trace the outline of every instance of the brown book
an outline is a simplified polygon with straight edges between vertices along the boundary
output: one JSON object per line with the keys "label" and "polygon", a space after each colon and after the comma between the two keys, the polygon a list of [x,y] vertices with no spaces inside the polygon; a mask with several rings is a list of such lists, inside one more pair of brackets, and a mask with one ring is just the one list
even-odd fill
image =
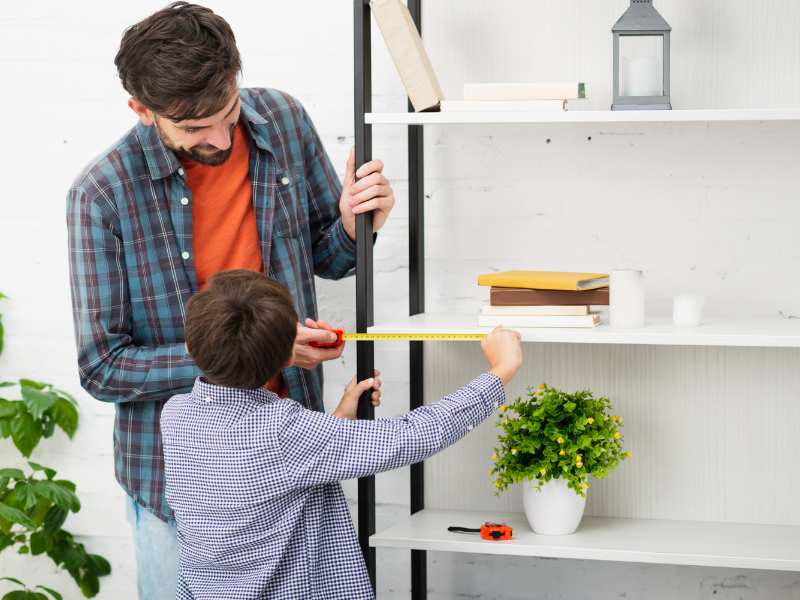
{"label": "brown book", "polygon": [[548,306],[609,305],[609,288],[605,287],[583,291],[546,290],[532,289],[512,288],[490,287],[490,305],[495,306]]}

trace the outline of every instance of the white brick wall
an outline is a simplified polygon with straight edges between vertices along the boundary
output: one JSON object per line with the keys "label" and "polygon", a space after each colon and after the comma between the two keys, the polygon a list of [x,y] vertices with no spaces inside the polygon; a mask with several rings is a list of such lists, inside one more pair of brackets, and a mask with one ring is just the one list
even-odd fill
{"label": "white brick wall", "polygon": [[[426,128],[427,166],[428,306],[435,309],[476,308],[484,295],[473,283],[477,271],[523,265],[604,270],[621,265],[641,265],[648,273],[649,309],[665,313],[672,292],[685,284],[708,295],[709,312],[800,313],[800,292],[793,278],[800,252],[795,242],[798,124],[704,124]],[[103,580],[101,598],[135,598],[134,568],[122,494],[113,477],[111,450],[112,408],[83,395],[77,383],[68,290],[64,203],[66,189],[80,168],[134,122],[112,66],[122,28],[163,5],[151,0],[130,5],[102,2],[61,3],[49,0],[5,6],[0,16],[4,197],[0,205],[0,289],[12,298],[1,305],[7,330],[7,350],[0,360],[0,379],[29,376],[52,382],[81,398],[81,427],[72,443],[59,434],[42,444],[34,457],[77,482],[84,509],[67,523],[92,549],[110,558],[115,574]],[[426,0],[424,25],[428,46],[446,94],[456,99],[465,80],[588,79],[591,107],[609,105],[610,27],[628,2],[608,1]],[[755,3],[744,0],[660,0],[656,3],[673,27],[673,100],[676,107],[775,107],[800,105],[799,5],[792,0]],[[286,89],[306,103],[334,162],[342,170],[352,140],[352,3],[346,1],[270,2],[209,2],[234,28],[244,60],[244,84],[264,85]],[[800,597],[800,580],[796,575],[571,561],[521,560],[431,553],[429,598],[560,599],[618,598],[787,599]],[[707,372],[678,372],[682,357],[666,352],[655,358],[668,372],[673,365],[684,387],[626,397],[637,367],[588,382],[616,395],[635,421],[690,393],[690,431],[703,430],[702,420],[722,415],[727,425],[699,446],[701,454],[734,431],[743,445],[776,429],[781,440],[791,440],[800,383],[786,356],[755,350],[745,358],[699,352]],[[375,126],[374,155],[385,160],[399,203],[376,248],[376,320],[407,311],[406,133],[401,127]],[[746,485],[753,472],[736,473],[730,463],[717,476],[739,495],[699,489],[712,515],[720,503],[777,496],[778,522],[797,521],[790,513],[798,476],[792,462],[768,456],[762,484]],[[735,397],[735,404],[703,404],[715,393],[707,384],[734,375],[731,364],[754,369],[740,376],[747,382],[768,371],[776,380],[770,390],[770,413],[759,412],[757,396]],[[402,345],[376,348],[376,363],[385,373],[384,415],[404,411],[408,396],[407,353]],[[69,598],[80,597],[68,579],[54,573],[48,560],[13,556],[0,554],[0,574],[57,587]],[[405,109],[402,91],[376,29],[374,33],[374,109]],[[354,281],[318,282],[322,316],[351,330],[355,326]],[[568,388],[588,380],[581,374],[546,362],[569,354],[563,349],[526,349],[531,359],[518,385],[547,375]],[[408,598],[407,553],[378,551],[380,598]],[[407,502],[407,473],[403,471],[378,477],[378,527],[391,522]],[[327,369],[326,403],[330,409],[355,368],[354,347]],[[428,369],[445,369],[449,380],[468,380],[473,371],[451,367],[464,349],[432,351]],[[621,472],[599,496],[613,509],[623,483],[639,495],[643,480]],[[459,446],[479,459],[491,445],[490,429]],[[577,364],[608,364],[607,356],[587,346],[568,357]],[[454,490],[429,480],[430,503],[446,505]],[[669,445],[641,459],[657,473],[671,454]],[[742,519],[763,520],[757,508],[734,502]],[[456,466],[453,452],[432,463],[430,473]],[[7,443],[0,444],[0,463],[10,463],[15,453]],[[674,448],[698,442],[677,428]],[[689,510],[676,502],[656,506],[670,515]],[[467,486],[480,500],[484,482],[472,477]],[[741,429],[745,410],[753,427]],[[446,391],[431,381],[431,394]],[[345,484],[354,499],[355,485]]]}

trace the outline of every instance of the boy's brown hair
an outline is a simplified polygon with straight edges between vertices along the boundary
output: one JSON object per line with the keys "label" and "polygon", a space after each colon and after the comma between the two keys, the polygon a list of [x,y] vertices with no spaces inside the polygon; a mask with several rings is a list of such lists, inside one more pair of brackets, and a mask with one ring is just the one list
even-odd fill
{"label": "boy's brown hair", "polygon": [[193,296],[188,302],[185,326],[185,340],[189,352],[210,383],[233,388],[252,389],[264,386],[291,358],[297,331],[297,315],[287,288],[253,271],[238,269],[219,273],[211,278],[207,287]]}
{"label": "boy's brown hair", "polygon": [[234,35],[228,23],[208,8],[181,1],[175,2],[130,27],[124,32],[115,63],[123,86],[130,95],[157,114],[175,121],[206,118],[222,110],[235,92],[237,76],[241,70],[241,62]]}

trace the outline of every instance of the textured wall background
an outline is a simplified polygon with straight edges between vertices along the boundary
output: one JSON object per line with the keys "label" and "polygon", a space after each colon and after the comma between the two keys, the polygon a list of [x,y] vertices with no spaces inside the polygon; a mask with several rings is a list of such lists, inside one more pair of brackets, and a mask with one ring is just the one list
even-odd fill
{"label": "textured wall background", "polygon": [[[800,252],[795,241],[798,216],[797,123],[456,126],[426,128],[428,310],[476,311],[486,294],[473,283],[477,272],[515,267],[603,270],[631,266],[646,270],[649,314],[668,313],[672,294],[683,288],[705,293],[709,315],[800,315],[800,287],[794,277]],[[104,581],[100,598],[135,598],[134,567],[122,493],[113,479],[111,440],[113,409],[82,394],[77,382],[68,289],[64,203],[65,191],[81,167],[134,123],[112,63],[123,28],[162,6],[161,1],[114,5],[93,0],[70,5],[51,1],[9,5],[0,12],[0,65],[5,83],[0,105],[5,116],[2,155],[5,195],[0,207],[0,289],[12,298],[2,304],[8,347],[0,362],[0,378],[31,376],[52,382],[80,397],[82,424],[73,443],[59,434],[41,445],[34,457],[77,482],[84,508],[67,523],[95,551],[110,557],[115,573]],[[626,421],[626,441],[637,457],[593,489],[588,510],[596,514],[797,524],[798,471],[793,455],[800,388],[796,350],[757,350],[527,345],[525,366],[509,394],[543,380],[566,388],[588,387],[611,396]],[[579,79],[588,81],[590,98],[573,108],[605,108],[610,104],[611,26],[627,5],[626,0],[495,0],[428,0],[423,10],[426,42],[447,97],[458,98],[465,81]],[[673,27],[673,103],[676,108],[786,107],[800,105],[800,5],[791,0],[756,3],[745,0],[659,0],[656,5]],[[800,577],[794,574],[570,561],[508,559],[430,553],[430,599],[603,599],[607,598],[788,600],[800,597]],[[340,173],[352,142],[352,4],[344,0],[304,2],[209,2],[234,27],[244,59],[244,85],[265,85],[288,90],[306,104]],[[376,247],[376,321],[407,312],[406,130],[396,126],[374,126],[374,156],[385,159],[399,202]],[[487,509],[520,506],[515,491],[495,499],[485,476],[494,436],[491,422],[430,463],[427,488],[429,505]],[[430,401],[467,381],[484,367],[476,347],[443,345],[427,351],[427,396]],[[378,346],[375,359],[386,380],[383,414],[399,414],[408,404],[408,359],[404,345]],[[373,29],[374,110],[405,110],[404,95],[377,31]],[[55,575],[47,559],[25,558],[0,554],[0,573],[64,589],[66,599],[79,597],[68,578]],[[318,282],[322,316],[351,330],[355,324],[354,281]],[[378,551],[380,598],[408,598],[407,552]],[[388,525],[408,504],[406,471],[378,477],[378,528]],[[355,368],[354,347],[327,369],[326,404],[331,409]],[[0,456],[5,464],[16,453],[3,441]]]}

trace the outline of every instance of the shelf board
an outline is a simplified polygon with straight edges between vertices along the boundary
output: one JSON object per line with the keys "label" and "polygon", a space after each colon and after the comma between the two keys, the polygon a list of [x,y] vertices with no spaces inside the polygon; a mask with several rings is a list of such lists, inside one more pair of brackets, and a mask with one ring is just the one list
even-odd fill
{"label": "shelf board", "polygon": [[[604,324],[591,328],[517,328],[525,342],[550,342],[596,344],[617,344],[748,347],[800,347],[800,319],[768,318],[756,319],[721,319],[707,318],[701,326],[687,329],[674,326],[669,319],[648,319],[646,327],[638,329],[616,329]],[[395,321],[376,324],[367,330],[372,333],[488,333],[490,329],[477,326],[478,315],[424,313]]]}
{"label": "shelf board", "polygon": [[800,120],[800,108],[789,108],[785,109],[727,109],[619,111],[601,110],[539,111],[490,111],[410,113],[406,112],[378,113],[366,113],[365,118],[367,124],[449,124],[512,123],[578,123],[705,122],[723,121],[732,122],[755,121],[793,121]]}
{"label": "shelf board", "polygon": [[[790,526],[596,517],[585,517],[577,533],[567,536],[541,536],[531,532],[523,513],[499,514],[425,509],[370,537],[371,546],[515,556],[541,557],[756,569],[787,571],[800,571],[800,527]],[[451,525],[474,527],[487,520],[510,524],[514,531],[514,539],[502,542],[485,541],[474,535],[451,533],[446,530]]]}

